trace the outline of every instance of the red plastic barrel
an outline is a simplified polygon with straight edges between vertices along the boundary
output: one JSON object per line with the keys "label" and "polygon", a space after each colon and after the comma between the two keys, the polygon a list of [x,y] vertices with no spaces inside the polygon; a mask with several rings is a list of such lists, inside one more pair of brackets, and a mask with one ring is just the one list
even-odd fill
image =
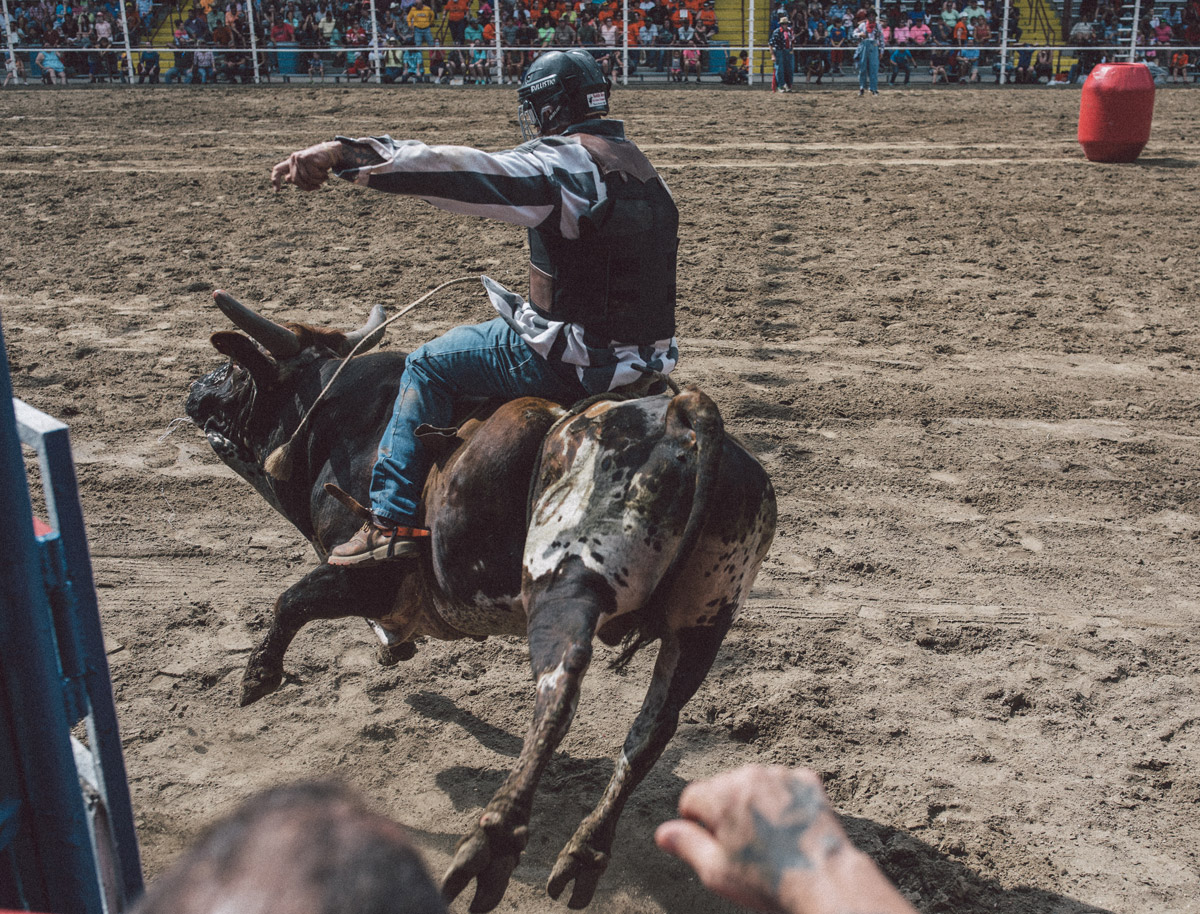
{"label": "red plastic barrel", "polygon": [[1094,66],[1083,87],[1078,128],[1078,139],[1089,161],[1127,163],[1135,161],[1149,139],[1155,92],[1154,81],[1146,65],[1138,63],[1104,63]]}

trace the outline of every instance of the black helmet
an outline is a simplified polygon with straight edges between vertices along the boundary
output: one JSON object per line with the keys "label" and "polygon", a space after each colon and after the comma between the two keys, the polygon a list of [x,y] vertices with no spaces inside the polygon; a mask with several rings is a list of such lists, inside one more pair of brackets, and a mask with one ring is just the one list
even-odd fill
{"label": "black helmet", "polygon": [[543,54],[530,65],[518,90],[519,108],[518,114],[523,136],[528,140],[540,135],[556,134],[570,125],[594,115],[607,114],[611,83],[592,56],[582,49],[571,49],[564,52],[554,51]]}

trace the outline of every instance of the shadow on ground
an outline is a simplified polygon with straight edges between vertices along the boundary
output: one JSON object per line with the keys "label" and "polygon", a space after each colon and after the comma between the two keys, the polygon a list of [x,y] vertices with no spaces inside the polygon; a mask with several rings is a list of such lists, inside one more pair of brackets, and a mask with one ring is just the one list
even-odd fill
{"label": "shadow on ground", "polygon": [[[859,817],[843,816],[843,822],[853,843],[867,852],[923,914],[1110,914],[1105,910],[1053,892],[1022,886],[1007,888],[904,830]],[[687,782],[672,773],[683,751],[669,749],[632,797],[622,817],[612,862],[592,904],[595,910],[611,909],[619,892],[652,896],[664,909],[678,911],[730,912],[742,910],[709,894],[689,868],[659,851],[652,841],[654,828],[675,815],[677,798]],[[582,758],[558,752],[542,778],[530,826],[531,842],[512,880],[540,892],[559,849],[601,795],[613,769],[613,759]],[[445,697],[422,691],[405,699],[422,716],[458,724],[485,748],[515,759],[520,750],[521,736],[495,727]],[[436,782],[459,810],[482,809],[508,773],[492,767],[459,765],[438,773]],[[459,836],[452,833],[416,831],[427,845],[452,856]],[[547,911],[556,904],[547,898]]]}

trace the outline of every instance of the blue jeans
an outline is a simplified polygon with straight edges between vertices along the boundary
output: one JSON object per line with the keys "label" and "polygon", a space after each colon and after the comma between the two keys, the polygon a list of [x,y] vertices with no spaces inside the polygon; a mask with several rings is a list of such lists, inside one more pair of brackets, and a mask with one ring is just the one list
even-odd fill
{"label": "blue jeans", "polygon": [[534,353],[501,317],[485,323],[458,327],[417,349],[408,357],[392,416],[381,442],[370,486],[372,512],[402,525],[412,525],[431,462],[424,445],[416,438],[415,429],[424,422],[438,428],[451,425],[455,400],[465,397],[513,399],[524,396],[537,396],[571,403],[588,395],[580,382],[557,375],[546,360]]}
{"label": "blue jeans", "polygon": [[775,66],[776,88],[786,87],[790,89],[793,85],[794,58],[792,50],[775,50]]}
{"label": "blue jeans", "polygon": [[879,51],[878,45],[875,41],[863,40],[859,46],[861,53],[859,64],[859,83],[860,91],[869,88],[872,93],[877,93],[878,89]]}
{"label": "blue jeans", "polygon": [[434,44],[431,28],[414,28],[414,45],[419,46],[426,45],[433,46]]}

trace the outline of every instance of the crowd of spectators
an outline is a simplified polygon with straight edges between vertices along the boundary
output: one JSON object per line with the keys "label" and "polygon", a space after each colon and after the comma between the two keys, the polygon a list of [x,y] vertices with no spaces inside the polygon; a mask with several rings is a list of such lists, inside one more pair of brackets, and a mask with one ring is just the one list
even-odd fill
{"label": "crowd of spectators", "polygon": [[[901,77],[906,85],[915,69],[926,71],[931,82],[977,82],[985,72],[999,78],[1001,34],[1007,26],[1007,43],[1012,55],[1005,63],[1007,82],[1049,82],[1055,78],[1055,63],[1050,50],[1034,50],[1024,36],[1019,5],[1011,4],[1006,24],[1001,0],[915,0],[909,5],[893,0],[882,7],[882,35],[881,64],[890,70],[889,83]],[[772,11],[772,36],[783,21],[790,27],[794,71],[819,80],[824,75],[841,75],[849,69],[871,6],[840,0],[794,0]],[[1149,48],[1144,55],[1147,62],[1170,70],[1173,79],[1185,79],[1190,62],[1187,52],[1171,45],[1200,45],[1200,0],[1169,4],[1164,13],[1149,0],[1143,4],[1138,43]],[[1066,77],[1073,82],[1086,75],[1097,62],[1117,56],[1102,49],[1116,44],[1124,0],[1084,0],[1066,43],[1081,50]]]}
{"label": "crowd of spectators", "polygon": [[[496,74],[496,19],[505,51],[499,79],[515,83],[530,61],[545,48],[590,48],[607,74],[621,76],[628,42],[630,72],[653,71],[675,81],[699,80],[710,71],[709,48],[719,32],[714,0],[637,0],[631,3],[627,27],[619,0],[433,0],[376,0],[373,19],[370,0],[254,0],[254,10],[246,10],[246,0],[126,0],[125,11],[133,44],[147,41],[164,20],[172,25],[171,65],[162,71],[157,50],[140,50],[135,58],[139,81],[249,81],[253,74],[250,28],[253,21],[260,74],[266,77],[281,64],[275,52],[290,52],[289,71],[322,78],[329,69],[366,81],[380,68],[386,82],[491,82]],[[1005,25],[1002,0],[891,0],[881,8],[879,63],[892,82],[927,72],[931,81],[978,81],[983,73],[998,74],[1000,34]],[[124,69],[119,0],[13,0],[10,7],[13,43],[34,50],[29,57],[43,72],[84,74],[94,81],[112,80]],[[770,10],[770,35],[785,21],[790,28],[790,69],[809,81],[852,73],[854,54],[870,5],[859,0],[791,0]],[[1147,0],[1139,26],[1139,43],[1148,47],[1147,60],[1182,80],[1193,61],[1174,45],[1200,45],[1200,0],[1169,4],[1163,11]],[[1067,42],[1082,49],[1069,75],[1072,81],[1089,72],[1116,40],[1124,0],[1084,0]],[[1020,8],[1013,4],[1008,16],[1008,78],[1015,82],[1049,81],[1055,74],[1050,53],[1024,45]],[[745,54],[728,56],[722,82],[745,82],[752,62]]]}
{"label": "crowd of spectators", "polygon": [[[514,83],[535,55],[545,48],[586,47],[596,56],[607,74],[621,75],[625,42],[634,50],[630,67],[648,66],[679,80],[698,78],[708,62],[701,56],[718,29],[713,0],[642,0],[632,4],[627,25],[619,0],[438,0],[436,9],[426,0],[376,0],[373,14],[370,0],[254,0],[253,10],[246,9],[244,0],[197,0],[188,9],[143,0],[125,4],[132,43],[147,41],[164,14],[174,25],[170,46],[177,64],[160,74],[155,60],[143,78],[203,81],[244,78],[250,69],[249,48],[263,48],[258,67],[263,74],[278,66],[270,52],[297,49],[303,71],[316,77],[332,67],[365,80],[380,65],[387,81],[491,81],[496,71],[495,44],[498,17],[501,41],[506,48],[501,80]],[[52,49],[75,73],[91,72],[96,79],[113,78],[121,64],[112,44],[121,42],[118,0],[14,0],[12,6],[13,42],[20,47]],[[250,42],[251,13],[256,34]]]}
{"label": "crowd of spectators", "polygon": [[[791,27],[795,71],[805,73],[807,79],[841,75],[852,68],[856,48],[868,33],[876,36],[881,67],[890,71],[889,83],[901,76],[906,85],[915,69],[924,68],[932,81],[978,81],[983,64],[990,64],[1004,27],[1003,4],[988,0],[944,0],[928,3],[917,0],[908,5],[893,0],[883,5],[877,34],[869,29],[868,15],[874,15],[874,6],[840,0],[796,0],[773,11],[772,32],[785,19]],[[1007,25],[1010,44],[1020,43],[1023,33],[1018,6],[1011,6]]]}
{"label": "crowd of spectators", "polygon": [[[1163,8],[1151,2],[1142,5],[1140,20],[1137,24],[1136,44],[1145,49],[1142,58],[1164,76],[1169,74],[1173,81],[1186,80],[1189,67],[1196,61],[1183,47],[1200,45],[1200,0],[1191,0],[1185,3],[1169,3]],[[1095,64],[1112,57],[1112,52],[1104,50],[1128,41],[1127,34],[1121,34],[1122,18],[1125,12],[1123,0],[1084,0],[1068,37],[1068,43],[1082,49],[1070,74],[1071,82],[1087,74]]]}
{"label": "crowd of spectators", "polygon": [[[65,82],[68,72],[89,77],[92,83],[116,78],[119,71],[120,59],[115,45],[124,43],[118,1],[87,0],[77,3],[53,0],[34,2],[17,0],[9,5],[11,34],[5,34],[3,44],[35,49],[31,56],[48,82]],[[9,72],[23,80],[27,78],[25,60],[5,63]],[[130,29],[140,26],[136,8],[131,6],[128,13]]]}

